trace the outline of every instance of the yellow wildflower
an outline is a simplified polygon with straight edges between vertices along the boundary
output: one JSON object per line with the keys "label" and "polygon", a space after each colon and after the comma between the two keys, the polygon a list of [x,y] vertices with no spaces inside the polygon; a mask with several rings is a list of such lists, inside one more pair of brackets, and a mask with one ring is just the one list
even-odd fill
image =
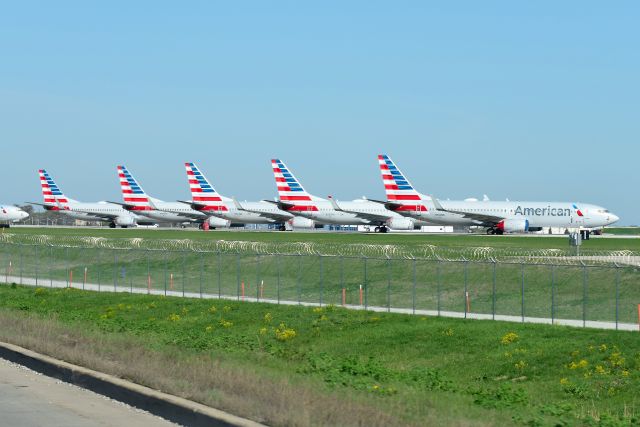
{"label": "yellow wildflower", "polygon": [[561,378],[560,380],[560,384],[563,385],[567,385],[571,382],[567,379],[569,378]]}
{"label": "yellow wildflower", "polygon": [[206,327],[205,330],[206,332],[210,332],[213,331],[214,327],[211,325],[210,325]]}
{"label": "yellow wildflower", "polygon": [[178,314],[172,313],[168,318],[169,321],[176,322],[180,320],[181,318]]}
{"label": "yellow wildflower", "polygon": [[501,343],[506,345],[514,342],[518,340],[520,338],[519,337],[516,333],[512,332],[510,332],[506,334],[501,338]]}
{"label": "yellow wildflower", "polygon": [[208,309],[209,313],[214,314],[217,312],[217,308],[213,305]]}
{"label": "yellow wildflower", "polygon": [[269,323],[271,323],[273,319],[273,315],[272,317],[271,313],[266,313],[264,316],[264,322]]}

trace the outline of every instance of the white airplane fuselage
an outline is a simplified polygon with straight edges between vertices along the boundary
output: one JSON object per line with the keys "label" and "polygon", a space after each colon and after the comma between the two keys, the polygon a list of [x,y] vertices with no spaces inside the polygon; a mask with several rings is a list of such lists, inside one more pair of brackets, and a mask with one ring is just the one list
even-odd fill
{"label": "white airplane fuselage", "polygon": [[15,206],[9,205],[0,205],[0,221],[5,222],[16,222],[26,218],[30,215],[23,210]]}
{"label": "white airplane fuselage", "polygon": [[[594,228],[606,226],[618,221],[618,217],[601,206],[590,204],[563,202],[497,201],[455,201],[439,200],[439,202],[446,211],[437,210],[431,200],[425,200],[424,204],[428,206],[428,211],[403,211],[404,215],[426,220],[436,223],[450,225],[483,225],[482,221],[465,217],[462,213],[500,217],[507,219],[527,220],[530,228],[537,227]],[[460,213],[447,212],[448,210],[455,211]]]}
{"label": "white airplane fuselage", "polygon": [[[69,201],[64,207],[59,209],[60,212],[73,218],[84,220],[93,221],[113,222],[117,225],[124,226],[131,226],[136,225],[137,221],[143,218],[126,210],[122,206],[106,202],[87,203],[74,201]],[[113,217],[112,219],[107,219],[106,216]]]}

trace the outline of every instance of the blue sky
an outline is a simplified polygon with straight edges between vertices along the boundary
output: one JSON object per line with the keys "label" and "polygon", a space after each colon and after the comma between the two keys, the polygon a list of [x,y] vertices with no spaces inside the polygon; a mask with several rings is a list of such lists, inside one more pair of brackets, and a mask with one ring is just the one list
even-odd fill
{"label": "blue sky", "polygon": [[222,194],[252,201],[276,196],[269,160],[275,156],[284,160],[311,193],[345,200],[363,196],[384,197],[375,155],[388,153],[422,192],[453,199],[489,195],[492,199],[578,201],[602,204],[621,216],[621,224],[640,224],[636,196],[640,181],[635,170],[639,153],[640,3],[632,1],[456,2],[223,2],[205,1],[5,2],[0,17],[0,154],[1,200],[5,202],[40,201],[37,168],[47,168],[68,196],[82,200],[120,200],[115,165],[125,164],[150,195],[167,200],[188,198],[183,161],[196,161]]}

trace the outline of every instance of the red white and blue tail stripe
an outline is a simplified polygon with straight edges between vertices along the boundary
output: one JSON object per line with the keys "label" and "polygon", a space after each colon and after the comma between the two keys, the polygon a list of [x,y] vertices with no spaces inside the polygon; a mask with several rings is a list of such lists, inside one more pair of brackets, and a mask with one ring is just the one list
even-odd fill
{"label": "red white and blue tail stripe", "polygon": [[63,209],[68,210],[69,206],[68,205],[69,201],[66,196],[65,196],[46,170],[40,168],[39,175],[44,201],[45,209],[55,211]]}
{"label": "red white and blue tail stripe", "polygon": [[228,209],[224,202],[232,200],[218,194],[208,180],[193,162],[186,162],[185,165],[193,203],[195,209],[202,211],[208,211],[221,212],[228,211]]}
{"label": "red white and blue tail stripe", "polygon": [[132,211],[146,211],[153,210],[147,195],[128,170],[122,165],[117,166],[118,173],[122,194],[126,209]]}
{"label": "red white and blue tail stripe", "polygon": [[428,210],[423,201],[424,197],[418,192],[390,158],[390,157],[384,154],[378,155],[379,165],[387,199],[388,202],[399,206],[394,210],[401,211],[422,211],[426,212]]}
{"label": "red white and blue tail stripe", "polygon": [[305,192],[306,191],[287,166],[279,159],[272,159],[272,167],[280,201],[289,206],[286,210],[293,211],[318,211],[315,201],[325,200]]}

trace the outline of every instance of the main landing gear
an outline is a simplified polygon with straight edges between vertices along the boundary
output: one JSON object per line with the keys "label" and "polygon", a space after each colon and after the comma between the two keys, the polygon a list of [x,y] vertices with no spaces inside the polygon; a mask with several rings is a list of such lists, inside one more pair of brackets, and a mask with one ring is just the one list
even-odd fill
{"label": "main landing gear", "polygon": [[377,233],[386,233],[388,230],[388,228],[384,225],[380,226],[376,226],[374,229],[374,232]]}
{"label": "main landing gear", "polygon": [[489,227],[487,230],[487,234],[490,235],[503,235],[504,231],[500,229],[498,229],[494,227]]}

